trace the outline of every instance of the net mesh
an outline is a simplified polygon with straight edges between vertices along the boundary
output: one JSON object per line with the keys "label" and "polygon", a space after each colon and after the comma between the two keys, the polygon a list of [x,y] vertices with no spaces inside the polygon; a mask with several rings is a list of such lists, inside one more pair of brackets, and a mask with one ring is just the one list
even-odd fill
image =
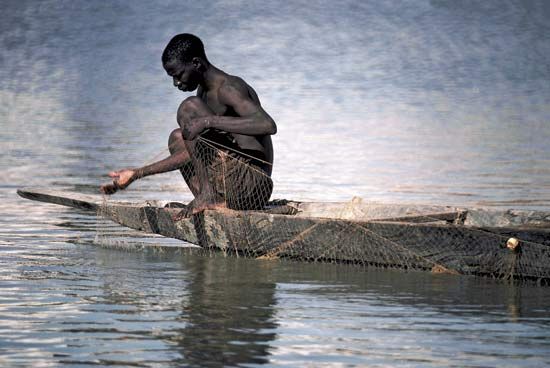
{"label": "net mesh", "polygon": [[[269,164],[254,156],[198,138],[195,148],[195,160],[184,165],[180,170],[194,195],[216,204],[216,208],[198,211],[174,223],[170,216],[183,209],[168,209],[157,206],[145,207],[139,221],[147,223],[144,230],[189,241],[207,249],[221,250],[224,254],[269,259],[285,258],[308,261],[348,263],[376,267],[483,276],[512,280],[532,280],[548,286],[550,278],[550,214],[541,212],[465,210],[444,206],[391,205],[365,202],[358,198],[346,203],[303,203],[284,200],[269,201],[273,190]],[[109,217],[124,223],[124,215],[111,213]]]}
{"label": "net mesh", "polygon": [[264,208],[270,198],[273,188],[273,183],[266,171],[269,163],[253,156],[226,147],[220,148],[215,143],[201,137],[195,144],[195,154],[196,160],[182,168],[182,174],[190,186],[194,186],[194,193],[196,197],[203,197],[207,202],[216,204],[221,207],[237,210],[260,210]]}

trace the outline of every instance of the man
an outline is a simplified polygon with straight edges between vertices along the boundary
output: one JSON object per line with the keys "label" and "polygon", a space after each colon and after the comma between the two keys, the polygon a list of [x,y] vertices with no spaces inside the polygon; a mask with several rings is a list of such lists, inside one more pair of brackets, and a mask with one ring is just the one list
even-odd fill
{"label": "man", "polygon": [[169,139],[170,156],[162,160],[140,168],[124,169],[108,173],[114,182],[100,186],[101,191],[107,195],[127,187],[134,181],[143,177],[179,169],[195,199],[176,217],[188,216],[206,209],[225,207],[236,209],[260,209],[267,203],[272,191],[271,173],[273,160],[273,149],[270,135],[276,134],[276,123],[262,108],[256,92],[241,78],[227,74],[210,63],[206,57],[202,41],[192,34],[179,34],[172,38],[162,54],[163,66],[169,76],[173,78],[173,85],[182,91],[193,91],[197,88],[197,94],[184,100],[177,110],[177,121],[180,127],[171,133]]}

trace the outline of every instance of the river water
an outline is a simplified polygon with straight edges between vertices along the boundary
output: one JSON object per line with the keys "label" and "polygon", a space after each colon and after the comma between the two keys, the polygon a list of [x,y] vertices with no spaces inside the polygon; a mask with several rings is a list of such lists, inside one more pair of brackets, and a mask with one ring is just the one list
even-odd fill
{"label": "river water", "polygon": [[[255,2],[232,0],[205,2],[169,1],[4,1],[0,18],[0,173],[0,366],[220,366],[400,366],[537,367],[550,364],[550,289],[463,277],[375,270],[337,265],[236,259],[179,248],[159,250],[155,245],[178,246],[180,242],[139,234],[79,211],[19,199],[15,188],[31,185],[94,192],[109,170],[151,162],[165,156],[168,133],[176,127],[175,110],[185,95],[175,89],[161,67],[160,55],[169,37],[182,32],[196,33],[204,40],[210,61],[225,71],[241,76],[256,89],[264,107],[277,122],[274,169],[275,197],[302,200],[346,201],[355,196],[381,201],[550,209],[550,7],[547,1],[291,1]],[[116,199],[190,199],[190,193],[175,172],[140,180]],[[126,250],[103,246],[124,243]]]}

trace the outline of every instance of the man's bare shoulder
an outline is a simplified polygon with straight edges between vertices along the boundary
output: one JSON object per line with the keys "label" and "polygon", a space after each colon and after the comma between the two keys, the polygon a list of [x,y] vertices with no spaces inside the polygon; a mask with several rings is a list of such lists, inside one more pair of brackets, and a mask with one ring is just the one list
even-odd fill
{"label": "man's bare shoulder", "polygon": [[218,92],[220,96],[224,96],[239,95],[252,100],[259,105],[259,99],[255,91],[245,80],[240,77],[227,74],[223,84],[221,84]]}
{"label": "man's bare shoulder", "polygon": [[219,90],[225,92],[236,92],[245,93],[248,91],[249,85],[240,77],[227,74],[224,78],[223,83],[220,84]]}

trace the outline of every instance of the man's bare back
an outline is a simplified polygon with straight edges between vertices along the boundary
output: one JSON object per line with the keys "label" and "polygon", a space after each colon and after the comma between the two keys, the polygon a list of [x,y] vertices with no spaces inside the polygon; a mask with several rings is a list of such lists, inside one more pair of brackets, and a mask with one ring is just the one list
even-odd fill
{"label": "man's bare back", "polygon": [[[200,140],[234,151],[238,157],[249,157],[266,179],[249,177],[247,182],[235,184],[235,191],[257,191],[254,185],[261,185],[267,188],[259,203],[267,202],[272,189],[270,178],[273,160],[273,149],[270,135],[276,134],[276,125],[272,118],[263,110],[256,92],[241,78],[229,75],[208,62],[202,43],[197,37],[189,34],[182,34],[174,37],[167,46],[162,57],[163,65],[168,75],[172,77],[174,86],[183,91],[192,91],[197,89],[197,95],[186,99],[180,105],[177,112],[177,121],[180,127],[172,132],[169,139],[170,156],[162,160],[140,168],[119,170],[108,174],[113,178],[113,183],[102,185],[101,192],[111,195],[120,189],[124,189],[134,181],[142,177],[179,169],[182,173],[195,198],[180,216],[186,216],[208,208],[215,208],[228,205],[222,195],[211,195],[217,191],[207,178],[209,169],[200,155]],[[243,204],[238,207],[246,207],[251,205]]]}
{"label": "man's bare back", "polygon": [[[215,85],[214,90],[205,91],[199,85],[196,96],[202,100],[212,111],[213,115],[234,118],[239,118],[243,116],[237,113],[232,105],[227,104],[227,99],[231,99],[236,100],[240,98],[249,99],[243,103],[252,103],[258,107],[256,112],[251,111],[245,117],[254,114],[259,114],[263,119],[266,114],[262,108],[258,97],[254,89],[250,86],[241,78],[227,74],[218,69],[219,75],[219,85]],[[266,165],[265,169],[270,175],[273,161],[273,151],[271,137],[269,134],[261,135],[249,135],[236,133],[232,133],[231,136],[240,149],[262,160],[270,163],[270,165]],[[238,96],[227,96],[230,94],[235,94]],[[221,131],[227,132],[227,130],[219,129]],[[184,129],[184,137],[186,133]]]}

